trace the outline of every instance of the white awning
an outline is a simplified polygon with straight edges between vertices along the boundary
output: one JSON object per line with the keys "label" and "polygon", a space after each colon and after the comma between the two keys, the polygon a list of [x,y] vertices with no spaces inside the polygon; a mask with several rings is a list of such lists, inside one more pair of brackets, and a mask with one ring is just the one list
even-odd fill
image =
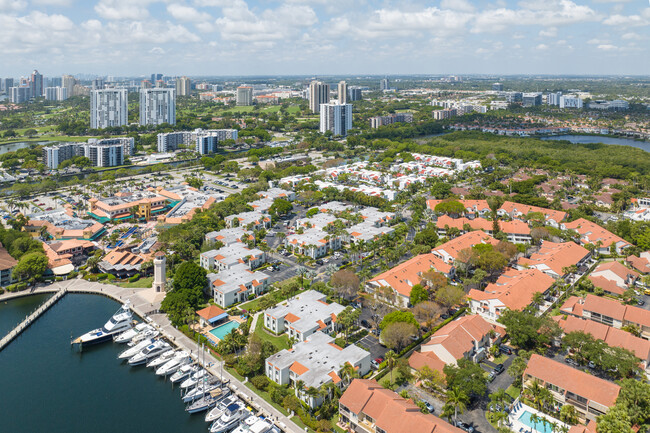
{"label": "white awning", "polygon": [[66,275],[73,271],[74,271],[74,265],[70,264],[65,265],[54,268],[52,268],[52,272],[56,275],[58,276],[62,275]]}

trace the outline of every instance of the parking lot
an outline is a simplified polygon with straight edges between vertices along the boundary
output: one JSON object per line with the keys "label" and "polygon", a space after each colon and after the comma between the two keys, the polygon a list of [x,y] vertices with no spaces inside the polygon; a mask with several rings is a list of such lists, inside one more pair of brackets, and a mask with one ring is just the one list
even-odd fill
{"label": "parking lot", "polygon": [[390,349],[380,344],[379,340],[375,336],[371,335],[367,335],[367,336],[358,341],[356,344],[370,352],[371,356],[371,359],[375,359],[379,357],[384,358],[385,353]]}

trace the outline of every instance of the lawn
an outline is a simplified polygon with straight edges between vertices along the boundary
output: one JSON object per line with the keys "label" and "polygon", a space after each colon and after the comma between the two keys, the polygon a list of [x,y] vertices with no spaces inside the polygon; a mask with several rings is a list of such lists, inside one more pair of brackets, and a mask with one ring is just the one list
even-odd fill
{"label": "lawn", "polygon": [[493,362],[496,364],[501,364],[505,362],[508,358],[508,355],[504,354],[500,354],[500,355],[494,358]]}
{"label": "lawn", "polygon": [[152,287],[153,279],[153,277],[145,277],[133,282],[121,282],[116,284],[120,286],[120,287],[129,288],[148,288]]}
{"label": "lawn", "polygon": [[263,315],[258,319],[254,333],[257,335],[264,341],[268,341],[272,343],[278,350],[287,349],[291,347],[289,343],[289,339],[287,335],[283,334],[277,337],[272,335],[263,329]]}
{"label": "lawn", "polygon": [[514,401],[519,396],[521,392],[520,388],[518,388],[513,385],[511,385],[506,389],[506,393],[513,398]]}

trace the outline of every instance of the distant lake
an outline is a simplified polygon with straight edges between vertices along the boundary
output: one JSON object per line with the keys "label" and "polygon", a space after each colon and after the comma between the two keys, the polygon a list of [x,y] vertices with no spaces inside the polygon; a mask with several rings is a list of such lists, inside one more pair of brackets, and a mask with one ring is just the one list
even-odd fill
{"label": "distant lake", "polygon": [[548,136],[540,138],[543,140],[566,140],[572,143],[601,143],[613,145],[623,145],[635,147],[650,152],[650,142],[644,141],[637,141],[632,139],[611,137],[607,136],[591,135],[569,135]]}
{"label": "distant lake", "polygon": [[0,155],[9,152],[13,152],[24,148],[28,148],[32,145],[56,144],[59,142],[44,141],[38,142],[35,141],[31,142],[24,141],[22,142],[14,142],[0,145]]}

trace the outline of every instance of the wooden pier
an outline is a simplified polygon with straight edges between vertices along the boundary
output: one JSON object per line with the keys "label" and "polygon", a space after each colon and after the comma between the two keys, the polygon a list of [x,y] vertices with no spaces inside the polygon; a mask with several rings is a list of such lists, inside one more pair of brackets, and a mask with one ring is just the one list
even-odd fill
{"label": "wooden pier", "polygon": [[0,341],[0,352],[12,341],[17,337],[51,307],[56,303],[68,292],[65,288],[55,292],[55,294],[42,304],[33,312],[29,315]]}

